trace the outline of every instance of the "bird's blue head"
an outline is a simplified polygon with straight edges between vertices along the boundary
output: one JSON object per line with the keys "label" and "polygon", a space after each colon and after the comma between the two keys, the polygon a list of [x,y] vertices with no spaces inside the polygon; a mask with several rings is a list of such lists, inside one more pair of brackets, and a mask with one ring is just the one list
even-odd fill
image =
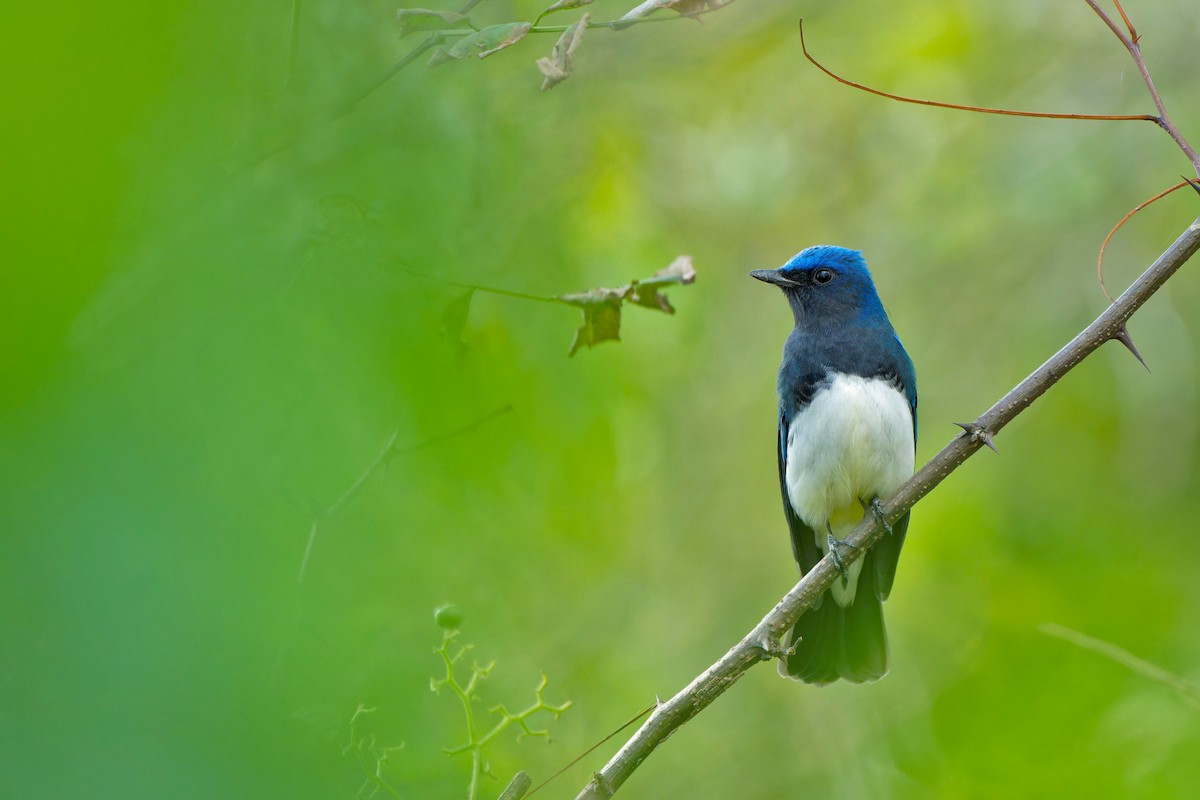
{"label": "bird's blue head", "polygon": [[886,320],[886,316],[862,254],[858,251],[835,246],[823,245],[806,248],[777,270],[754,270],[748,274],[753,277],[781,288],[791,305],[797,324],[822,320],[833,323],[878,316]]}

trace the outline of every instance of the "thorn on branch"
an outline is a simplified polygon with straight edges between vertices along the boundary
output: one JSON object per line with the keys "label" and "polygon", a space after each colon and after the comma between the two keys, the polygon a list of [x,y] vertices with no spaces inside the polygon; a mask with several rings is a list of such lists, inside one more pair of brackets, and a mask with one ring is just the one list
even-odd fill
{"label": "thorn on branch", "polygon": [[1111,337],[1114,340],[1118,341],[1127,348],[1138,361],[1146,368],[1147,372],[1151,372],[1146,362],[1135,345],[1129,333],[1126,325],[1122,325]]}
{"label": "thorn on branch", "polygon": [[595,787],[595,792],[599,797],[606,798],[610,798],[615,794],[615,790],[601,772],[598,771],[593,773],[592,783]]}
{"label": "thorn on branch", "polygon": [[973,442],[982,442],[994,452],[999,453],[994,443],[994,436],[992,432],[977,423],[953,423],[963,429]]}

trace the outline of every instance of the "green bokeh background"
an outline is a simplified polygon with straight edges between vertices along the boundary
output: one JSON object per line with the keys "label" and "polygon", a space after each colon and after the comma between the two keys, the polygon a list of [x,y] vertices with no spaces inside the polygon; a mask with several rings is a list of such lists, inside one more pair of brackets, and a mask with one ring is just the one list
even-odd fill
{"label": "green bokeh background", "polygon": [[[781,297],[745,276],[818,242],[862,248],[921,380],[919,464],[1104,308],[1093,266],[1098,245],[1116,219],[1189,168],[1171,141],[1151,124],[1016,120],[899,105],[836,85],[802,60],[795,23],[803,15],[812,50],[834,70],[894,91],[981,104],[1091,113],[1144,113],[1152,108],[1126,53],[1082,3],[739,2],[704,19],[587,32],[571,80],[544,94],[534,64],[556,37],[541,33],[496,56],[425,70],[422,58],[330,124],[320,124],[421,40],[398,37],[394,3],[303,2],[290,78],[290,1],[122,4],[12,10],[0,52],[7,93],[0,338],[0,795],[7,797],[354,797],[364,776],[344,750],[356,705],[374,706],[363,732],[397,745],[388,776],[403,798],[464,797],[469,764],[441,753],[464,736],[454,699],[430,693],[437,604],[460,603],[477,658],[499,662],[483,693],[486,703],[524,704],[543,669],[551,678],[547,699],[575,703],[545,742],[504,737],[489,753],[497,776],[525,768],[540,781],[659,695],[671,695],[745,633],[796,580],[774,477],[774,373],[791,318]],[[1200,676],[1199,326],[1200,280],[1189,265],[1130,325],[1152,374],[1115,345],[1099,351],[1014,424],[917,507],[888,615],[893,671],[879,684],[811,689],[759,667],[654,754],[621,792],[630,797],[1187,797],[1200,782],[1200,715],[1174,691],[1037,629],[1052,621],[1117,644],[1185,678]],[[647,277],[682,252],[695,257],[697,284],[670,292],[677,315],[628,310],[620,342],[566,357],[578,313],[566,307],[476,293],[458,345],[443,316],[466,282],[544,295]],[[1195,9],[1172,2],[1131,8],[1163,95],[1182,129],[1200,139]],[[1197,197],[1180,192],[1138,216],[1109,248],[1109,285],[1123,287],[1195,216]],[[296,580],[313,520],[361,476],[393,433],[402,451],[316,532],[304,581]],[[610,743],[541,793],[569,798],[616,748]],[[490,0],[472,12],[479,23],[533,18],[540,4]],[[598,0],[593,15],[612,19],[634,3]]]}

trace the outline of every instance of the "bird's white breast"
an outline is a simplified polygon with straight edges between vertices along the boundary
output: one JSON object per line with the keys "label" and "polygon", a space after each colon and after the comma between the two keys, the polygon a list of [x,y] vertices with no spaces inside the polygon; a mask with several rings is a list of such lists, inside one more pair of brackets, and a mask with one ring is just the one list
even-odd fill
{"label": "bird's white breast", "polygon": [[[844,538],[863,516],[862,501],[870,502],[876,496],[887,500],[914,472],[914,437],[912,416],[908,400],[894,385],[884,379],[838,374],[790,421],[788,429],[786,479],[790,503],[799,518],[813,529],[820,550],[827,550],[827,524],[837,538]],[[861,560],[852,565],[851,595],[846,600],[851,602]]]}

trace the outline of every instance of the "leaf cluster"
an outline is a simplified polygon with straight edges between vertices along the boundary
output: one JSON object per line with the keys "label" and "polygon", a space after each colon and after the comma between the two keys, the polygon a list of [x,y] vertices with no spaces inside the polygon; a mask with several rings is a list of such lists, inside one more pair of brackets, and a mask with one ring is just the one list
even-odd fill
{"label": "leaf cluster", "polygon": [[581,293],[561,295],[556,299],[580,308],[584,317],[568,353],[573,356],[582,346],[592,347],[604,341],[619,340],[622,306],[627,303],[672,314],[675,310],[661,290],[669,286],[692,284],[696,278],[691,256],[681,255],[668,266],[646,280],[636,280],[617,288],[597,287]]}
{"label": "leaf cluster", "polygon": [[434,49],[426,66],[435,67],[473,55],[482,59],[514,45],[532,33],[561,33],[549,56],[540,58],[535,63],[543,78],[541,89],[545,91],[564,81],[572,74],[575,56],[586,28],[599,27],[620,30],[645,21],[655,12],[663,9],[675,11],[679,16],[695,18],[728,4],[731,0],[649,0],[638,5],[616,20],[594,21],[590,13],[584,13],[573,23],[563,26],[540,26],[541,21],[549,15],[562,11],[578,9],[591,4],[594,0],[559,0],[542,11],[532,22],[512,21],[478,26],[467,13],[416,8],[402,8],[397,11],[401,38],[420,31],[431,35],[425,46]]}

